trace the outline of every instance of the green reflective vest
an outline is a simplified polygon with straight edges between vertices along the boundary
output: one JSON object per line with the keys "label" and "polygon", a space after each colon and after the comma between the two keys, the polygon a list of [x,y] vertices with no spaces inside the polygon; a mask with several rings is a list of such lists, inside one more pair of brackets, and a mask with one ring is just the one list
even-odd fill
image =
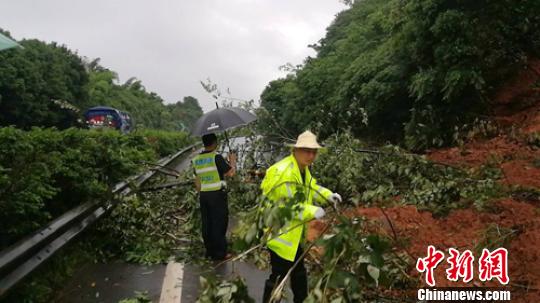
{"label": "green reflective vest", "polygon": [[307,167],[305,171],[305,181],[303,181],[299,168],[294,155],[290,155],[271,166],[267,171],[261,185],[262,192],[270,201],[277,202],[282,199],[294,196],[296,192],[302,187],[306,196],[306,200],[299,202],[303,204],[302,211],[297,215],[277,233],[273,233],[272,237],[281,234],[281,235],[267,242],[267,247],[285,260],[293,261],[297,252],[300,242],[304,242],[304,232],[305,224],[300,224],[314,218],[317,207],[313,205],[313,198],[320,204],[325,204],[328,200],[332,192],[324,187],[318,185]]}
{"label": "green reflective vest", "polygon": [[196,175],[199,177],[201,185],[201,192],[214,191],[221,190],[223,183],[220,178],[217,167],[215,162],[216,152],[209,152],[198,155],[192,159],[193,167],[194,165]]}

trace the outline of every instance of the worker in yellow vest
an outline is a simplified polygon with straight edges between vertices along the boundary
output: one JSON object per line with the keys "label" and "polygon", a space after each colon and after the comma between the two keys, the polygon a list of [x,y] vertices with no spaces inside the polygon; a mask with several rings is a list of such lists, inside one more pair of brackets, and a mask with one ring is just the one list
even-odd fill
{"label": "worker in yellow vest", "polygon": [[[309,168],[316,158],[318,149],[323,148],[317,142],[316,136],[309,130],[299,135],[296,142],[293,146],[292,154],[271,166],[267,171],[261,185],[262,192],[272,204],[279,203],[291,198],[301,189],[304,194],[305,200],[296,202],[301,204],[300,211],[294,215],[292,220],[278,232],[273,232],[267,246],[270,252],[271,271],[270,278],[266,281],[263,298],[264,303],[269,302],[273,288],[279,284],[292,266],[302,256],[306,229],[305,223],[313,219],[321,219],[325,214],[323,208],[313,205],[313,199],[322,206],[329,201],[333,203],[341,202],[341,196],[317,184],[316,180],[312,177]],[[307,274],[303,260],[299,260],[297,265],[291,273],[291,286],[294,296],[294,303],[303,302],[307,296],[308,289],[307,282]]]}
{"label": "worker in yellow vest", "polygon": [[236,159],[235,153],[229,153],[228,162],[221,155],[216,153],[218,142],[215,134],[207,134],[202,137],[204,148],[197,156],[192,159],[192,163],[195,171],[195,182],[196,188],[199,193],[200,207],[202,222],[202,234],[206,252],[206,257],[215,260],[223,260],[231,256],[227,254],[227,246],[226,233],[228,225],[228,206],[225,177],[231,176],[235,175]]}

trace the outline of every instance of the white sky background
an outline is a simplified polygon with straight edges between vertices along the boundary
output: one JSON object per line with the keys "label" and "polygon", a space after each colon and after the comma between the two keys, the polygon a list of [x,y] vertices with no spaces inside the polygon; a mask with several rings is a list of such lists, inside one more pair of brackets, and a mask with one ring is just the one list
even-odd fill
{"label": "white sky background", "polygon": [[277,68],[286,63],[300,64],[306,56],[316,53],[306,45],[317,42],[324,36],[326,27],[330,25],[335,15],[346,7],[338,0],[123,0],[97,0],[89,1],[61,0],[0,0],[0,28],[7,29],[16,40],[33,38],[48,42],[55,41],[91,59],[101,57],[101,65],[118,73],[121,83],[132,77],[138,78],[148,91],[153,91],[160,95],[166,103],[173,103],[189,95],[196,97],[205,111],[212,109],[215,101],[201,86],[199,81],[209,78],[224,92],[229,87],[232,97],[259,100],[260,94],[268,82],[286,75]]}

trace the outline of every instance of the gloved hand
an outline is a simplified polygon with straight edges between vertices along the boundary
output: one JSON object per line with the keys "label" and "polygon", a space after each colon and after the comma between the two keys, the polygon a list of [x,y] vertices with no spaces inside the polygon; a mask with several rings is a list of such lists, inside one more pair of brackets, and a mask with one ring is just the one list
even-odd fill
{"label": "gloved hand", "polygon": [[323,208],[319,207],[316,210],[314,215],[315,219],[320,219],[325,216],[325,212]]}
{"label": "gloved hand", "polygon": [[341,204],[342,200],[342,196],[341,198],[340,194],[336,193],[332,193],[329,198],[331,202],[335,203],[340,202]]}

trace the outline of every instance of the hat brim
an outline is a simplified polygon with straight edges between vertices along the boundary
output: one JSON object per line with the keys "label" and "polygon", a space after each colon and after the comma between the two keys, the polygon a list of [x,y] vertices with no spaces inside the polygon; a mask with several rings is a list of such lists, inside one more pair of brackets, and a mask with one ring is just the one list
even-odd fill
{"label": "hat brim", "polygon": [[301,144],[300,145],[294,144],[286,144],[286,146],[296,148],[300,148],[317,149],[323,149],[324,147],[318,144],[311,144],[307,145]]}

